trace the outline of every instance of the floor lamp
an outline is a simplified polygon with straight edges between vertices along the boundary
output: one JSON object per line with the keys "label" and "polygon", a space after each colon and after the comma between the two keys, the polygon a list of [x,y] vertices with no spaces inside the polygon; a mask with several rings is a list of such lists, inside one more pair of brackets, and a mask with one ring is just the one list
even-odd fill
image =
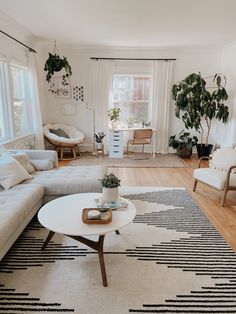
{"label": "floor lamp", "polygon": [[92,121],[93,125],[93,150],[92,154],[94,155],[96,154],[95,143],[94,139],[95,129],[95,109],[90,107],[89,106],[87,102],[86,105],[86,109],[91,111],[93,115],[92,119],[93,123]]}

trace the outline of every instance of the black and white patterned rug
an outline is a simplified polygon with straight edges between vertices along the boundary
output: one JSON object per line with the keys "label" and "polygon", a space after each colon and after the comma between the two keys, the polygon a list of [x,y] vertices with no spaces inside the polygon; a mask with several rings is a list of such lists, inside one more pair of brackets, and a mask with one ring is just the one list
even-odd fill
{"label": "black and white patterned rug", "polygon": [[109,287],[103,288],[97,254],[76,241],[57,234],[45,251],[39,250],[47,234],[46,230],[34,219],[5,257],[0,263],[0,314],[27,313],[46,313],[50,312],[92,314],[154,313],[236,313],[236,255],[184,189],[131,187],[126,187],[121,189],[123,195],[135,203],[137,210],[137,215],[134,222],[120,230],[122,234],[118,235],[112,233],[106,236],[105,243],[105,260]]}

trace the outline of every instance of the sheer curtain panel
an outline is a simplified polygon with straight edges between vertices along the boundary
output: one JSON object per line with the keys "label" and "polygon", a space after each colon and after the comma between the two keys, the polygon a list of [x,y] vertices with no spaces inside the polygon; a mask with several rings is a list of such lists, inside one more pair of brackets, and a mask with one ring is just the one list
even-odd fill
{"label": "sheer curtain panel", "polygon": [[152,127],[157,129],[157,136],[156,151],[160,153],[168,153],[169,123],[169,117],[171,98],[171,92],[173,71],[174,63],[176,61],[170,60],[163,60],[153,61],[153,85],[152,106],[151,111],[152,123]]}
{"label": "sheer curtain panel", "polygon": [[31,53],[28,55],[29,65],[32,74],[31,76],[32,82],[32,86],[31,93],[30,97],[32,102],[32,113],[33,125],[33,129],[35,136],[36,149],[44,149],[44,140],[42,124],[42,118],[40,105],[38,89],[37,75],[36,72],[36,64],[35,55]]}
{"label": "sheer curtain panel", "polygon": [[114,71],[114,61],[108,60],[91,60],[91,89],[92,93],[91,94],[89,106],[95,108],[95,129],[96,133],[103,131],[106,135],[104,140],[105,152],[107,152],[107,143],[109,134],[108,133],[108,109],[110,105],[111,107],[112,101],[112,82]]}

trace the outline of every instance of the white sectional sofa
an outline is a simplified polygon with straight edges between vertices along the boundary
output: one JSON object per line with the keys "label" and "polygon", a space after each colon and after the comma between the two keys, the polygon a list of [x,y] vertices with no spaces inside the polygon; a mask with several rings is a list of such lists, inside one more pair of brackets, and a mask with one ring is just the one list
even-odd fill
{"label": "white sectional sofa", "polygon": [[[0,261],[42,205],[50,200],[61,196],[75,193],[96,192],[101,192],[102,188],[99,179],[107,172],[106,167],[100,166],[83,166],[73,167],[67,166],[58,168],[58,164],[57,153],[54,151],[25,150],[24,152],[29,156],[29,160],[33,162],[40,161],[50,161],[53,166],[52,170],[37,171],[31,174],[32,178],[22,182],[7,190],[3,189],[0,185]],[[17,151],[10,151],[14,153]]]}

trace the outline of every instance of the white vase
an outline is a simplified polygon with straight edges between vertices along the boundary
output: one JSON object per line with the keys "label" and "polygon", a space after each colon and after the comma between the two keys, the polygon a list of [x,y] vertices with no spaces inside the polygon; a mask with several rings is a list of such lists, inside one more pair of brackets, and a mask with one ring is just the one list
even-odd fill
{"label": "white vase", "polygon": [[119,121],[111,121],[111,125],[112,129],[115,129],[119,127]]}
{"label": "white vase", "polygon": [[117,187],[113,188],[109,188],[103,187],[103,200],[106,202],[114,202],[118,200],[118,196],[119,188]]}
{"label": "white vase", "polygon": [[100,150],[103,148],[103,143],[97,142],[96,143],[96,147],[99,151]]}

